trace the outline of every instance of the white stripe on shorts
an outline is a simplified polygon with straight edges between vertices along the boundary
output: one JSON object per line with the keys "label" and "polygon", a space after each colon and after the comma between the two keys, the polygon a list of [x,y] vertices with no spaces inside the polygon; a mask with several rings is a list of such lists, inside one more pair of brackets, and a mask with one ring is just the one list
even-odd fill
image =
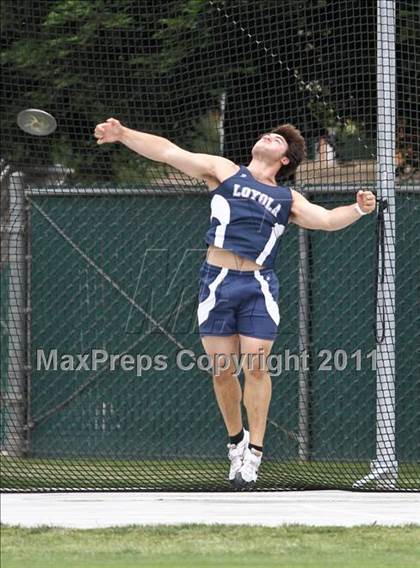
{"label": "white stripe on shorts", "polygon": [[221,271],[215,279],[209,286],[210,293],[208,297],[199,304],[197,312],[199,324],[200,325],[208,319],[210,312],[214,307],[216,302],[216,290],[228,273],[228,269],[223,267]]}
{"label": "white stripe on shorts", "polygon": [[260,284],[264,297],[267,310],[276,325],[279,325],[280,317],[279,308],[270,291],[268,283],[258,270],[254,271],[254,275],[257,280]]}

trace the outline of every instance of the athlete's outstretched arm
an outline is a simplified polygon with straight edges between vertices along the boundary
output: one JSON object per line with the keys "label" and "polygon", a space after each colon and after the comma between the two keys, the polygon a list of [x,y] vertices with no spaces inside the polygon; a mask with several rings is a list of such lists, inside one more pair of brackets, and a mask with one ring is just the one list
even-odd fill
{"label": "athlete's outstretched arm", "polygon": [[149,159],[165,163],[192,177],[218,183],[232,175],[238,170],[238,166],[226,158],[205,154],[190,152],[181,148],[165,138],[150,134],[133,130],[123,126],[117,119],[111,118],[105,122],[97,125],[94,132],[98,144],[120,142],[137,153]]}
{"label": "athlete's outstretched arm", "polygon": [[357,194],[357,199],[356,203],[350,205],[342,206],[329,210],[315,204],[309,202],[306,198],[296,191],[292,191],[293,199],[290,217],[290,221],[301,227],[309,229],[319,229],[329,231],[333,231],[342,229],[350,225],[362,217],[359,209],[364,213],[370,213],[374,211],[376,206],[376,202],[375,195],[369,191],[359,191]]}

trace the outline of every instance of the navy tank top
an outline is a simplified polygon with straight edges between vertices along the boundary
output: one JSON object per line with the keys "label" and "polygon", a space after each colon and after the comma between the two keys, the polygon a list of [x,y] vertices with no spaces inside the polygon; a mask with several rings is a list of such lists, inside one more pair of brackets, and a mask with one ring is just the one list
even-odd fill
{"label": "navy tank top", "polygon": [[292,202],[292,194],[289,188],[281,186],[271,186],[257,181],[245,166],[240,166],[239,171],[224,181],[212,192],[210,226],[206,235],[206,244],[229,250],[268,268],[273,268],[276,256],[280,247],[281,237],[287,225]]}

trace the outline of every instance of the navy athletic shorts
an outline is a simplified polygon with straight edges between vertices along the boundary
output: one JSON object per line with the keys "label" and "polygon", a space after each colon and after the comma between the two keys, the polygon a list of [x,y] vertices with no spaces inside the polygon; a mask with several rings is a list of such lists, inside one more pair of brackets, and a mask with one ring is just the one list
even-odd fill
{"label": "navy athletic shorts", "polygon": [[204,262],[200,269],[200,281],[198,314],[199,330],[200,336],[225,336],[239,334],[264,339],[274,340],[276,335],[280,317],[278,303],[279,286],[277,277],[273,269],[269,268],[252,271],[241,271],[218,267]]}

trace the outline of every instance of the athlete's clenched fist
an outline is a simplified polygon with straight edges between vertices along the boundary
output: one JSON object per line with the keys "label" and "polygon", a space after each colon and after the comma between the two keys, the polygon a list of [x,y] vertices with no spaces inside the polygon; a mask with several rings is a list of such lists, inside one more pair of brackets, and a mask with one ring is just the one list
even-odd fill
{"label": "athlete's clenched fist", "polygon": [[97,139],[97,143],[99,144],[116,142],[119,141],[123,131],[123,127],[118,120],[113,118],[110,118],[105,122],[97,125],[94,131],[94,135]]}
{"label": "athlete's clenched fist", "polygon": [[371,213],[375,210],[376,204],[376,198],[374,194],[370,191],[364,191],[360,190],[357,194],[357,204],[363,213],[368,214],[366,213]]}

